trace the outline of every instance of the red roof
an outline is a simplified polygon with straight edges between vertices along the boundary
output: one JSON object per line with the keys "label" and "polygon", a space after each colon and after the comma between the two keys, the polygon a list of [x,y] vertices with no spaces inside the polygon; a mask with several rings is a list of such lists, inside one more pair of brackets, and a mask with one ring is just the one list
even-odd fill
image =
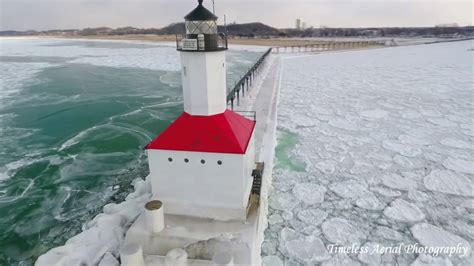
{"label": "red roof", "polygon": [[255,126],[255,122],[226,109],[224,113],[208,116],[193,116],[185,112],[179,117],[163,132],[145,147],[147,149],[173,150],[184,151],[244,154],[246,151]]}

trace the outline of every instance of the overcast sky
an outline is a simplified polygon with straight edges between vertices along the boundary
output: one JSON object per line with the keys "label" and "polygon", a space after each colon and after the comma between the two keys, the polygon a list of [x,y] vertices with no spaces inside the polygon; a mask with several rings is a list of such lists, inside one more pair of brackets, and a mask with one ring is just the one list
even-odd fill
{"label": "overcast sky", "polygon": [[[355,0],[215,0],[215,11],[219,17],[219,22],[223,24],[223,15],[226,14],[228,24],[234,21],[241,23],[258,21],[279,28],[294,27],[296,18],[301,18],[309,26],[318,27],[322,25],[332,27],[427,26],[449,23],[457,23],[461,25],[473,25],[474,9],[472,0]],[[132,26],[141,28],[152,27],[159,28],[174,22],[179,22],[183,20],[183,16],[195,7],[198,0],[0,0],[0,30],[34,30],[80,28],[105,26],[112,27]],[[204,0],[205,6],[212,10],[212,0]]]}

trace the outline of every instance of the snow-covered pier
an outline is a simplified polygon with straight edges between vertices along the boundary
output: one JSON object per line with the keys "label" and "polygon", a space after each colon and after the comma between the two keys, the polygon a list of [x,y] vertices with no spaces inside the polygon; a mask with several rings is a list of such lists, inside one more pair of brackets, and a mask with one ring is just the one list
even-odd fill
{"label": "snow-covered pier", "polygon": [[[353,49],[381,47],[387,45],[387,40],[360,40],[358,41],[352,40],[350,41],[332,41],[310,44],[274,47],[273,49],[275,53],[295,53],[306,52],[325,51],[342,50]],[[390,41],[388,43],[390,46]]]}

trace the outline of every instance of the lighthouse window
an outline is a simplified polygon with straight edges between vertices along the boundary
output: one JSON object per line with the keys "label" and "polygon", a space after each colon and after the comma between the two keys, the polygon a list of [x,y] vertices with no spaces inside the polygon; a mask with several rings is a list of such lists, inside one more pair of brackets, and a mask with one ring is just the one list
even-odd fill
{"label": "lighthouse window", "polygon": [[183,75],[186,76],[187,74],[187,70],[185,66],[183,66]]}
{"label": "lighthouse window", "polygon": [[188,160],[190,159],[186,158],[184,160],[185,163],[188,163],[190,161]]}
{"label": "lighthouse window", "polygon": [[200,164],[205,164],[205,160],[202,159],[200,162],[202,163]]}
{"label": "lighthouse window", "polygon": [[173,160],[170,156],[168,159],[169,162],[172,162]]}
{"label": "lighthouse window", "polygon": [[211,21],[186,21],[185,25],[187,34],[217,34],[217,25],[216,21],[215,21],[209,20]]}
{"label": "lighthouse window", "polygon": [[220,160],[218,160],[217,163],[218,165],[222,165],[222,161]]}

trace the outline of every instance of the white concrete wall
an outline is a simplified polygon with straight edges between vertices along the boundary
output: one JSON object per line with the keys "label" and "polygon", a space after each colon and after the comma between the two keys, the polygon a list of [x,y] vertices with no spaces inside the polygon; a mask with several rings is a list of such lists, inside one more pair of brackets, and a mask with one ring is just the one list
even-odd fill
{"label": "white concrete wall", "polygon": [[226,108],[226,74],[225,51],[216,51],[214,52],[181,52],[181,58],[182,70],[181,68],[184,103],[184,111],[192,115],[211,115],[224,112]]}
{"label": "white concrete wall", "polygon": [[[235,154],[209,153],[162,150],[148,150],[148,156],[153,197],[160,200],[164,203],[164,211],[167,213],[205,217],[223,220],[239,219],[244,220],[251,184],[251,166],[246,166],[250,160],[249,155]],[[222,160],[222,165],[217,164],[218,160]],[[167,159],[172,157],[172,163]],[[200,160],[206,160],[203,165]],[[185,159],[190,160],[186,164]]]}

